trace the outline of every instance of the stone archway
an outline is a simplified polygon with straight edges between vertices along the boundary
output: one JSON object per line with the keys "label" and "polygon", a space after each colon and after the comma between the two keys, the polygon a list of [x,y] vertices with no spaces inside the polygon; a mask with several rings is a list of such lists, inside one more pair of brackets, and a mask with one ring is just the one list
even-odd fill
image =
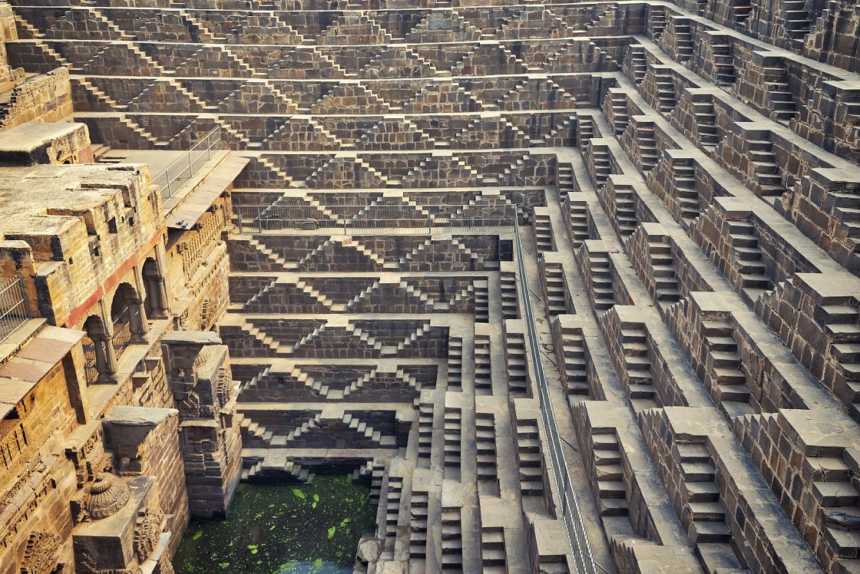
{"label": "stone archway", "polygon": [[111,337],[100,315],[91,315],[84,323],[83,328],[86,333],[82,343],[85,360],[85,372],[87,384],[102,384],[115,382],[116,364],[116,354],[111,343]]}
{"label": "stone archway", "polygon": [[147,321],[143,301],[138,292],[130,283],[121,283],[115,292],[110,308],[111,330],[111,342],[118,358],[130,344],[146,342],[146,336],[148,329]]}

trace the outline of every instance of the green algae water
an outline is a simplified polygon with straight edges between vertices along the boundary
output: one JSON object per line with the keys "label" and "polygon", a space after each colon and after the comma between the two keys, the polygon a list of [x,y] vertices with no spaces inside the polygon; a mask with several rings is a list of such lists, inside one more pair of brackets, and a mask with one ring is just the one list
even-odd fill
{"label": "green algae water", "polygon": [[174,558],[175,571],[180,574],[351,574],[358,541],[362,535],[372,533],[375,527],[375,505],[369,501],[369,486],[355,483],[346,475],[317,475],[311,484],[298,485],[240,484],[230,507],[228,518],[224,520],[192,520]]}

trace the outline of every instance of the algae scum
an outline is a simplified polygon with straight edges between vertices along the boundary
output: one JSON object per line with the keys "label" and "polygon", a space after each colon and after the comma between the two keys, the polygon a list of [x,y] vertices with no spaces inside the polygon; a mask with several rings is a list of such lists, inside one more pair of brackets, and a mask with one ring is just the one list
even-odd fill
{"label": "algae scum", "polygon": [[299,485],[240,484],[226,520],[192,520],[174,559],[177,574],[352,574],[357,541],[364,534],[371,533],[375,526],[375,508],[369,499],[369,487],[353,483],[348,476],[316,476],[311,484]]}

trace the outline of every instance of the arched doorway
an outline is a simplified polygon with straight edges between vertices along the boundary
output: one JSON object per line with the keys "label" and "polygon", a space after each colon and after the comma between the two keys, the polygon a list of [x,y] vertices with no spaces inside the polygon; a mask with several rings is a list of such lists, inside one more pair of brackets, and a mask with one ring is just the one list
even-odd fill
{"label": "arched doorway", "polygon": [[84,323],[83,328],[86,333],[82,343],[85,361],[85,373],[87,384],[108,383],[115,382],[116,363],[114,351],[107,331],[101,317],[97,315],[91,315]]}
{"label": "arched doorway", "polygon": [[130,283],[122,283],[115,292],[110,311],[112,326],[112,333],[111,342],[118,359],[130,344],[146,341],[147,323],[143,304],[138,293]]}

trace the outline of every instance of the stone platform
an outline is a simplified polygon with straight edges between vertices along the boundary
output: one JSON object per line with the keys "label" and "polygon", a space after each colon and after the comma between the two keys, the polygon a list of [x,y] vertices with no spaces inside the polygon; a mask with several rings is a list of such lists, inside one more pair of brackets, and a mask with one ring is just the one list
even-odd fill
{"label": "stone platform", "polygon": [[[18,40],[6,43],[11,63],[37,73],[63,66],[70,70],[75,114],[98,144],[116,148],[180,151],[216,128],[232,150],[249,161],[231,190],[233,224],[227,240],[230,303],[217,325],[240,388],[236,405],[244,480],[312,481],[315,465],[335,462],[370,483],[379,500],[377,532],[383,551],[365,572],[577,572],[684,572],[860,572],[860,135],[860,66],[855,45],[860,19],[855,2],[835,0],[821,7],[791,0],[701,0],[553,3],[464,0],[291,1],[161,0],[133,6],[121,1],[15,0]],[[563,471],[577,497],[579,536],[569,536],[568,502],[557,481]],[[545,375],[547,392],[542,399],[536,367]],[[537,316],[530,322],[524,295]]]}

